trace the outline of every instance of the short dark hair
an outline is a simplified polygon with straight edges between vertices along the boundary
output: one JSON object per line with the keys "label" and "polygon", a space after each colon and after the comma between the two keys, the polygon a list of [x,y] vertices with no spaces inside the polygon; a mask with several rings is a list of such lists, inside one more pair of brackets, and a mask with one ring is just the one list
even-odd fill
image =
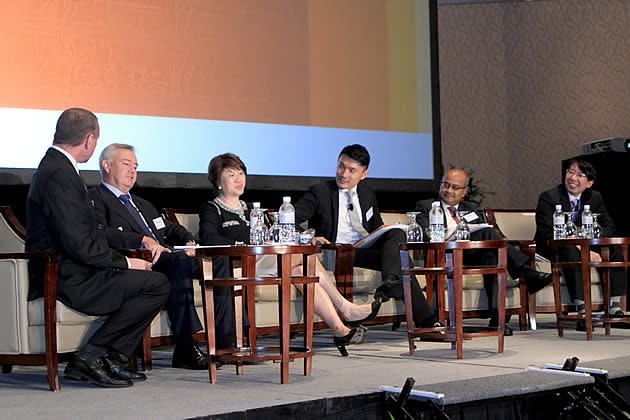
{"label": "short dark hair", "polygon": [[245,165],[237,155],[230,153],[226,153],[216,156],[211,159],[208,170],[208,178],[215,190],[218,190],[218,181],[223,171],[228,168],[241,169],[247,175],[247,171]]}
{"label": "short dark hair", "polygon": [[571,167],[575,163],[583,174],[587,176],[587,180],[591,181],[595,181],[596,177],[596,171],[592,164],[584,160],[578,159],[571,159],[568,164],[567,169]]}
{"label": "short dark hair", "polygon": [[71,108],[62,112],[56,124],[56,130],[54,135],[53,144],[62,144],[70,146],[77,146],[82,143],[85,138],[94,132],[98,136],[99,131],[98,120],[96,116],[89,110],[78,108]]}
{"label": "short dark hair", "polygon": [[348,146],[344,147],[340,153],[338,159],[341,155],[345,155],[352,159],[356,161],[367,169],[369,165],[370,161],[370,156],[367,150],[364,146],[358,144],[348,145]]}

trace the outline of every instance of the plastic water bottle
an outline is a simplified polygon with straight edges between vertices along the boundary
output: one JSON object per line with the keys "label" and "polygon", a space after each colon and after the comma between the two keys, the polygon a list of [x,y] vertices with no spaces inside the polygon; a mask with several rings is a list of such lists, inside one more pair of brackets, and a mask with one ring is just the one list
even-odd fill
{"label": "plastic water bottle", "polygon": [[250,245],[263,245],[265,240],[264,224],[263,219],[263,213],[260,207],[260,202],[253,202],[253,207],[250,214]]}
{"label": "plastic water bottle", "polygon": [[280,243],[280,231],[279,218],[279,214],[278,212],[274,212],[272,213],[271,214],[273,219],[273,223],[269,230],[270,242],[274,244],[276,244]]}
{"label": "plastic water bottle", "polygon": [[441,242],[445,240],[444,214],[439,201],[432,202],[432,207],[429,213],[429,230],[430,242]]}
{"label": "plastic water bottle", "polygon": [[283,199],[283,203],[279,209],[280,240],[280,244],[293,244],[296,242],[295,223],[295,210],[291,202],[291,197],[286,195]]}
{"label": "plastic water bottle", "polygon": [[584,205],[581,218],[582,224],[583,237],[586,239],[593,239],[593,215],[590,209],[590,205]]}
{"label": "plastic water bottle", "polygon": [[554,207],[556,209],[553,215],[553,240],[560,239],[566,239],[565,222],[565,214],[562,209],[562,205],[558,204]]}

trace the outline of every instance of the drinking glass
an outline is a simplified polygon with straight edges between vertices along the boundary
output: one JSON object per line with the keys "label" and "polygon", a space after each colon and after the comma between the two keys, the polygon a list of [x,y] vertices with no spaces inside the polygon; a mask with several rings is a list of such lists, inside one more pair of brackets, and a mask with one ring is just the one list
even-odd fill
{"label": "drinking glass", "polygon": [[572,211],[568,211],[564,212],[566,217],[565,234],[566,238],[574,237],[576,235],[577,231],[576,225],[574,223],[572,219],[574,213],[576,212]]}
{"label": "drinking glass", "polygon": [[467,212],[463,211],[457,211],[457,215],[459,219],[459,222],[456,228],[456,240],[461,241],[470,241],[470,230],[466,221],[464,217]]}
{"label": "drinking glass", "polygon": [[420,226],[417,222],[417,215],[421,213],[413,211],[405,213],[410,219],[410,223],[408,224],[407,235],[407,243],[418,242],[423,242],[423,235],[422,230]]}
{"label": "drinking glass", "polygon": [[593,213],[593,227],[592,225],[593,233],[593,238],[600,238],[602,234],[602,230],[601,226],[600,226],[597,221],[597,217],[601,214],[599,213]]}

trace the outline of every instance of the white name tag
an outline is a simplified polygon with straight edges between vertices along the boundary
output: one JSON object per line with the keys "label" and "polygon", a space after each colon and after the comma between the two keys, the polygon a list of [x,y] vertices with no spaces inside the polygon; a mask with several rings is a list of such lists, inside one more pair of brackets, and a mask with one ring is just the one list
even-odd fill
{"label": "white name tag", "polygon": [[463,216],[464,220],[468,223],[470,223],[474,221],[479,219],[479,216],[474,212],[470,212]]}
{"label": "white name tag", "polygon": [[165,228],[165,224],[162,218],[160,217],[156,217],[158,218],[153,219],[153,223],[158,230],[161,229]]}
{"label": "white name tag", "polygon": [[371,208],[366,212],[366,222],[370,220],[372,218],[373,214],[373,207],[369,207]]}

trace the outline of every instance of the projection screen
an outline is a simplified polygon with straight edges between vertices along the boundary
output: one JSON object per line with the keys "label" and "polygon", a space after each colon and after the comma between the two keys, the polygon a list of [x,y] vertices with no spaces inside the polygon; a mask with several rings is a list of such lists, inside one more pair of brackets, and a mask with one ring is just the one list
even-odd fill
{"label": "projection screen", "polygon": [[333,176],[338,153],[346,144],[361,143],[371,152],[370,177],[383,189],[416,191],[435,180],[440,160],[436,65],[435,2],[427,0],[169,0],[99,1],[27,0],[5,4],[0,19],[0,51],[4,60],[0,68],[0,170],[2,183],[26,183],[52,141],[56,119],[68,107],[86,107],[97,114],[102,132],[94,157],[80,168],[88,172],[98,170],[97,157],[103,147],[114,142],[134,144],[143,176],[139,183],[183,187],[207,185],[205,176],[210,158],[225,151],[238,154],[248,166],[251,186],[266,189],[304,189],[316,179]]}

